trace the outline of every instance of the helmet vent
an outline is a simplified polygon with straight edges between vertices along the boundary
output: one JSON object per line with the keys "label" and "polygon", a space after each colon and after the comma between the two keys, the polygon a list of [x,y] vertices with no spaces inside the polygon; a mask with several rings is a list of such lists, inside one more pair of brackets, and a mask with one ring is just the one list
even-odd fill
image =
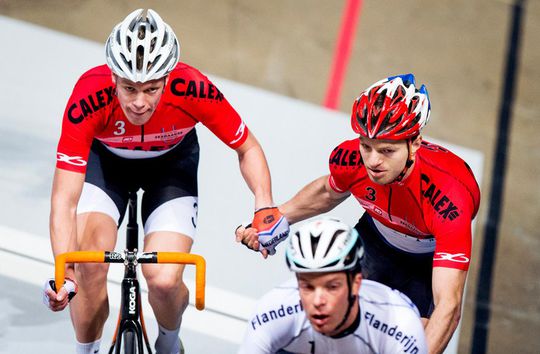
{"label": "helmet vent", "polygon": [[144,47],[141,45],[137,47],[137,57],[136,62],[137,60],[136,66],[138,71],[142,70],[144,59],[143,61],[144,55]]}
{"label": "helmet vent", "polygon": [[162,41],[161,46],[165,46],[169,39],[169,34],[166,32],[163,37]]}
{"label": "helmet vent", "polygon": [[312,233],[311,236],[311,244],[312,250],[311,254],[314,255],[315,255],[316,250],[318,246],[319,240],[320,242],[320,237],[318,236],[314,236]]}
{"label": "helmet vent", "polygon": [[[299,247],[298,250],[300,253],[302,257],[302,258],[306,258],[305,257],[303,250],[303,247]],[[297,231],[295,234],[296,238],[298,241],[299,243],[300,241],[300,233]]]}
{"label": "helmet vent", "polygon": [[326,257],[330,251],[333,247],[334,244],[336,240],[339,235],[345,232],[344,230],[336,230],[336,231],[332,237],[328,246],[325,253],[324,257]]}
{"label": "helmet vent", "polygon": [[146,26],[143,24],[141,24],[138,28],[138,33],[137,35],[138,39],[143,40],[146,36]]}

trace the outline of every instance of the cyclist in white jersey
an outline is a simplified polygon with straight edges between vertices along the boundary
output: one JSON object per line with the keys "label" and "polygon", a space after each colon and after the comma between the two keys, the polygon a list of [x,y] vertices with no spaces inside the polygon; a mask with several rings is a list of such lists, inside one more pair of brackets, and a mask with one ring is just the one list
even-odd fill
{"label": "cyclist in white jersey", "polygon": [[296,279],[291,279],[267,293],[258,303],[255,311],[248,324],[239,354],[286,353],[346,353],[428,353],[424,331],[417,308],[407,296],[380,283],[362,279],[360,265],[364,250],[357,231],[337,219],[324,218],[312,221],[302,226],[290,239],[286,253],[286,260],[290,269],[296,273]]}

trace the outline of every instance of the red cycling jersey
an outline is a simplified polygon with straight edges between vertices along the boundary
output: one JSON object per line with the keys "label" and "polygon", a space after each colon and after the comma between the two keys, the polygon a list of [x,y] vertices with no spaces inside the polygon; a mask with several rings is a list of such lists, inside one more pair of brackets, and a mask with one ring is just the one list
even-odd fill
{"label": "red cycling jersey", "polygon": [[83,173],[86,171],[87,160],[93,139],[96,138],[116,154],[126,158],[146,158],[160,155],[180,143],[188,132],[192,130],[197,122],[203,123],[221,140],[233,149],[239,147],[247,138],[248,130],[239,115],[210,80],[196,69],[184,63],[178,63],[175,69],[170,73],[165,90],[153,115],[146,124],[139,126],[133,125],[127,120],[116,96],[110,69],[105,65],[96,67],[83,74],[76,85],[66,107],[63,119],[62,130],[57,152],[57,168]]}
{"label": "red cycling jersey", "polygon": [[351,192],[374,221],[381,234],[390,244],[407,252],[416,253],[434,252],[433,266],[468,270],[471,251],[471,223],[478,210],[480,198],[479,187],[469,166],[460,158],[443,147],[424,141],[416,153],[414,166],[409,176],[402,181],[384,185],[376,184],[370,180],[362,162],[359,150],[359,138],[344,142],[334,149],[329,160],[331,174],[329,180],[330,186],[338,193]]}

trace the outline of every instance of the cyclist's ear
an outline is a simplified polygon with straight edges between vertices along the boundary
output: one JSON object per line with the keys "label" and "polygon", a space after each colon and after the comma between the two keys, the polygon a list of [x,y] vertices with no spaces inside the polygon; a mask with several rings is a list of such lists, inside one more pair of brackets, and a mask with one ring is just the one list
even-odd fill
{"label": "cyclist's ear", "polygon": [[363,278],[361,272],[358,272],[352,276],[352,282],[351,284],[352,294],[358,294],[359,290],[360,290],[361,282]]}

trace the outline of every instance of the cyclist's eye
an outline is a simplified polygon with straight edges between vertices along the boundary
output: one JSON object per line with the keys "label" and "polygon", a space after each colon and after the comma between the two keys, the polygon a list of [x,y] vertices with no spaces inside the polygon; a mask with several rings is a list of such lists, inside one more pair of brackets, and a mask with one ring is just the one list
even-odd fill
{"label": "cyclist's eye", "polygon": [[312,291],[314,287],[309,284],[304,283],[300,283],[299,286],[300,290],[305,292]]}
{"label": "cyclist's eye", "polygon": [[332,283],[327,286],[328,290],[336,290],[340,288],[340,284],[338,283]]}

